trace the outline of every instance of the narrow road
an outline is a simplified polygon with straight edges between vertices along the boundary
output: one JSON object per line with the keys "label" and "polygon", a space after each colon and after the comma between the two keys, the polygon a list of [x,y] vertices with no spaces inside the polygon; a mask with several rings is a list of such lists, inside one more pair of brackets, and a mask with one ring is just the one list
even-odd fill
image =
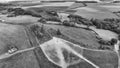
{"label": "narrow road", "polygon": [[5,53],[1,55],[0,56],[0,60],[3,59],[5,59],[17,54],[29,51],[33,50],[37,47],[31,47],[33,48],[29,48],[22,50],[16,51],[15,53],[9,54],[10,53]]}
{"label": "narrow road", "polygon": [[117,54],[119,59],[118,64],[118,68],[120,68],[120,50],[119,49],[120,43],[119,39],[118,41],[114,46],[114,50]]}

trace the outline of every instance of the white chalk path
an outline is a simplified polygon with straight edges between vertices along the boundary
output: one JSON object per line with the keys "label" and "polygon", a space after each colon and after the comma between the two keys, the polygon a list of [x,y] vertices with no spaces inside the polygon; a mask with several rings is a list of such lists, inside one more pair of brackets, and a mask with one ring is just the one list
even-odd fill
{"label": "white chalk path", "polygon": [[[62,48],[66,49],[67,51],[71,52],[77,56],[81,59],[85,60],[87,62],[96,68],[99,68],[100,67],[95,64],[94,63],[87,59],[83,55],[76,52],[75,50],[74,50],[71,47],[64,43],[58,38],[55,37],[51,41],[47,42],[46,43],[40,46],[47,58],[48,58],[49,61],[51,61],[53,63],[63,68],[67,68],[69,66],[69,63],[66,63],[63,54],[62,54]],[[51,57],[56,57],[59,58],[60,61],[56,63],[54,60],[54,58],[52,60]],[[51,51],[55,51],[55,53],[52,53],[50,54]],[[55,55],[55,56],[52,56]],[[55,53],[57,53],[55,54]]]}
{"label": "white chalk path", "polygon": [[118,41],[114,46],[114,50],[117,54],[119,59],[118,63],[118,65],[119,63],[118,68],[120,68],[120,55],[119,51],[120,41],[118,39]]}
{"label": "white chalk path", "polygon": [[29,48],[22,50],[16,51],[16,52],[11,54],[7,53],[1,54],[0,56],[0,60],[3,59],[5,59],[17,54],[25,52],[30,51],[35,49],[35,47],[31,47],[33,48]]}
{"label": "white chalk path", "polygon": [[[79,53],[72,49],[71,47],[64,43],[64,41],[68,42],[70,42],[59,38],[53,37],[54,38],[42,44],[39,44],[39,48],[40,46],[42,50],[48,59],[48,60],[57,65],[62,67],[63,68],[67,68],[67,66],[71,64],[67,63],[66,64],[62,51],[61,47],[62,48],[63,48],[70,52],[71,52],[77,56],[81,59],[82,59],[90,64],[96,68],[100,68],[100,67],[96,65],[96,64],[85,58],[82,54],[82,53],[83,52]],[[33,50],[38,47],[31,47],[33,48],[29,48],[22,50],[17,51],[14,53],[13,54],[5,53],[1,55],[0,56],[0,60],[3,59],[5,59],[17,54],[29,51]],[[54,57],[58,57],[60,60],[58,63],[54,62],[54,60],[50,58],[51,56]],[[82,52],[83,48],[84,49],[88,49],[86,48],[82,47],[75,44],[74,45],[74,46],[80,48]],[[119,41],[117,44],[115,44],[116,47],[115,48],[116,53],[118,49],[118,45]],[[56,52],[54,56],[54,53],[53,55],[48,51],[52,51],[53,50]],[[104,50],[94,50],[94,48],[93,51],[106,51]],[[91,49],[89,49],[87,50],[93,50]],[[120,59],[119,62],[120,64]]]}

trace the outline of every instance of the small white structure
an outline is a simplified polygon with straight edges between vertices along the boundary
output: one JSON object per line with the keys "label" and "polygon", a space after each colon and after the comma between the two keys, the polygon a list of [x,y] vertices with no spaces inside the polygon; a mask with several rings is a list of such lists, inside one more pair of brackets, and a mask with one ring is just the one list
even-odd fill
{"label": "small white structure", "polygon": [[17,51],[19,49],[15,48],[13,48],[7,51],[9,52],[7,53],[11,54]]}
{"label": "small white structure", "polygon": [[114,50],[117,54],[119,50],[120,41],[118,40],[116,44],[114,46]]}
{"label": "small white structure", "polygon": [[5,22],[5,20],[1,19],[0,18],[0,22]]}

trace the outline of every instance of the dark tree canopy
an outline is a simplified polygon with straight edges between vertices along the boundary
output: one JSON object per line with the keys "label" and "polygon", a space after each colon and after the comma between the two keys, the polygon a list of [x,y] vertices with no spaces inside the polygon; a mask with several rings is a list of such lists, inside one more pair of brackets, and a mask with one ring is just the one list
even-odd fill
{"label": "dark tree canopy", "polygon": [[113,45],[117,43],[117,39],[113,38],[112,40],[111,38],[111,45]]}

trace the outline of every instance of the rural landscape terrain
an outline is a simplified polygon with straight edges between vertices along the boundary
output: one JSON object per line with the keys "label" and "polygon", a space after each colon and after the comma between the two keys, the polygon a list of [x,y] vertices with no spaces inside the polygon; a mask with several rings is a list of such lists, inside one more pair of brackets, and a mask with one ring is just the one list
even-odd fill
{"label": "rural landscape terrain", "polygon": [[34,1],[12,1],[5,3],[0,3],[0,68],[120,68],[120,52],[119,48],[120,44],[120,1],[112,1],[108,2],[104,1],[105,2],[99,1],[81,1],[71,0],[47,1],[41,0],[43,1],[36,0]]}

